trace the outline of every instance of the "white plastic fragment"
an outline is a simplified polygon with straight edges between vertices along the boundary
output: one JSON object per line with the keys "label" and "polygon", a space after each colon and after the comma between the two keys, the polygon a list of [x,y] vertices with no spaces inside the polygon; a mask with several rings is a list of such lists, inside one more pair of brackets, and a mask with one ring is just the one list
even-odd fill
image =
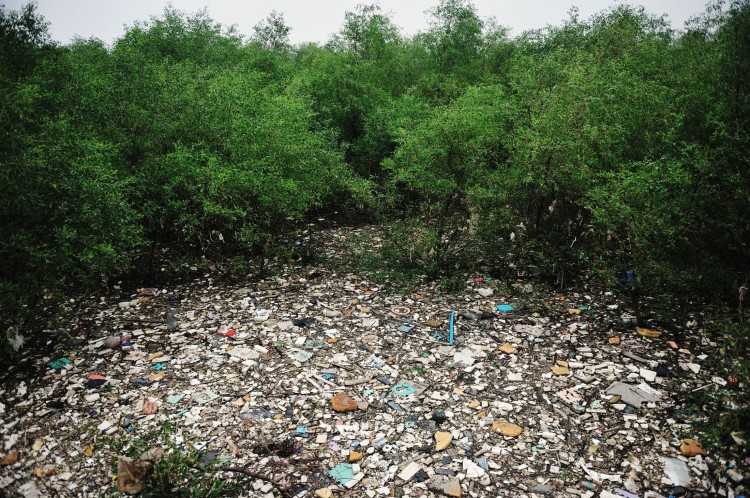
{"label": "white plastic fragment", "polygon": [[465,365],[470,366],[474,364],[476,360],[472,351],[468,348],[464,348],[464,349],[455,353],[453,359],[453,363],[460,363]]}
{"label": "white plastic fragment", "polygon": [[411,462],[399,472],[398,477],[404,481],[408,481],[413,478],[416,473],[422,468],[417,462]]}
{"label": "white plastic fragment", "polygon": [[675,458],[667,457],[663,457],[664,463],[664,472],[670,480],[674,486],[687,486],[690,484],[691,478],[689,469],[687,465],[684,461]]}

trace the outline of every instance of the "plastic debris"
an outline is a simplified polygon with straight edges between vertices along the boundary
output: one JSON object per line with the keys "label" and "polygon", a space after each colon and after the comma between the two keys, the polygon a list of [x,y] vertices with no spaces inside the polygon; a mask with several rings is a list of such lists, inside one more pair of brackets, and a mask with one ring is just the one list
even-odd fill
{"label": "plastic debris", "polygon": [[309,360],[313,355],[313,353],[306,351],[296,351],[291,354],[291,356],[294,360],[298,362],[303,363]]}
{"label": "plastic debris", "polygon": [[200,404],[207,404],[214,400],[218,398],[218,395],[212,391],[206,390],[202,392],[194,393],[192,396],[193,401]]}
{"label": "plastic debris", "polygon": [[117,475],[118,491],[124,494],[139,494],[143,489],[144,479],[151,465],[149,461],[136,460],[123,456],[119,456],[117,462],[117,467],[118,471]]}
{"label": "plastic debris", "polygon": [[165,317],[167,325],[168,330],[173,331],[177,329],[178,325],[178,321],[175,315],[177,310],[173,308],[169,308],[167,312],[165,313]]}
{"label": "plastic debris", "polygon": [[406,381],[401,381],[392,387],[391,390],[396,396],[400,397],[404,397],[412,395],[416,392],[416,388],[410,383]]}
{"label": "plastic debris", "polygon": [[349,463],[340,463],[328,472],[328,475],[341,485],[345,485],[354,478],[355,472],[354,474],[353,465]]}
{"label": "plastic debris", "polygon": [[656,391],[645,384],[635,385],[628,384],[621,382],[614,382],[606,391],[607,394],[620,396],[623,402],[636,408],[640,408],[643,402],[647,403],[660,401],[661,395]]}
{"label": "plastic debris", "polygon": [[[571,285],[564,294],[525,280],[507,280],[502,287],[466,280],[465,293],[446,293],[437,282],[421,281],[419,291],[400,296],[374,284],[364,276],[318,268],[325,277],[311,277],[312,268],[295,266],[236,287],[210,275],[147,296],[125,288],[91,306],[77,306],[81,344],[59,355],[31,359],[44,375],[0,389],[3,458],[18,450],[18,461],[0,467],[0,488],[14,496],[37,492],[39,496],[112,495],[120,486],[106,473],[80,472],[81,468],[111,468],[123,447],[160,432],[183,451],[196,451],[205,466],[218,466],[232,459],[232,466],[272,472],[291,492],[362,496],[483,496],[528,495],[657,497],[689,485],[692,496],[737,496],[745,491],[747,454],[722,463],[718,454],[681,456],[682,433],[694,431],[696,420],[714,415],[687,407],[693,390],[720,403],[736,403],[744,381],[737,372],[719,370],[718,349],[696,327],[675,325],[675,338],[681,349],[671,349],[665,337],[646,338],[622,318],[634,314],[626,296],[584,282]],[[246,494],[267,498],[278,491],[262,480],[248,479]],[[729,443],[732,452],[746,448],[747,434],[737,432]],[[179,323],[172,331],[161,318],[170,307]],[[111,350],[104,347],[107,337],[117,338],[124,347]],[[348,411],[335,411],[331,401],[343,398]],[[506,303],[511,298],[524,303],[523,313]],[[475,288],[493,288],[493,296],[482,297]],[[147,416],[142,410],[151,401],[158,409]],[[159,456],[144,452],[139,460],[153,462]],[[9,379],[23,378],[12,364]],[[331,238],[333,255],[341,238]],[[673,469],[659,459],[673,458]],[[278,471],[290,463],[295,472]]]}
{"label": "plastic debris", "polygon": [[71,364],[73,362],[66,357],[62,357],[58,359],[50,362],[49,363],[49,367],[53,369],[58,370],[63,368],[67,365]]}
{"label": "plastic debris", "polygon": [[689,486],[691,479],[690,471],[687,465],[684,461],[675,458],[667,457],[663,457],[664,463],[664,472],[674,486]]}
{"label": "plastic debris", "polygon": [[449,344],[452,345],[454,344],[454,326],[455,314],[455,310],[452,310],[451,313],[450,317],[449,330]]}

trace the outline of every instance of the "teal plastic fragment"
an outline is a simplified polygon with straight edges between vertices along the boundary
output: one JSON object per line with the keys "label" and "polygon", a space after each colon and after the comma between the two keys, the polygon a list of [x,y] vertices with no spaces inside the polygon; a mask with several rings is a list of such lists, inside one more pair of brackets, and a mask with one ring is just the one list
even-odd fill
{"label": "teal plastic fragment", "polygon": [[194,393],[192,396],[193,401],[201,404],[205,404],[219,397],[217,394],[207,389],[206,391],[198,393]]}
{"label": "teal plastic fragment", "polygon": [[57,369],[61,369],[65,367],[65,365],[73,363],[72,362],[72,361],[65,357],[63,357],[56,360],[49,362],[50,369],[51,368],[57,370]]}
{"label": "teal plastic fragment", "polygon": [[176,404],[178,403],[183,399],[184,395],[180,394],[176,394],[178,395],[173,395],[166,398],[166,402],[172,404]]}
{"label": "teal plastic fragment", "polygon": [[304,344],[302,348],[309,349],[320,349],[324,347],[325,345],[325,341],[321,339],[307,339]]}
{"label": "teal plastic fragment", "polygon": [[188,412],[190,410],[186,408],[183,409],[179,410],[176,414],[177,416],[181,416]]}
{"label": "teal plastic fragment", "polygon": [[301,363],[302,363],[312,358],[313,354],[309,352],[305,351],[296,351],[291,355],[293,359]]}
{"label": "teal plastic fragment", "polygon": [[509,312],[514,311],[514,309],[512,305],[504,304],[500,304],[502,305],[497,305],[497,308],[500,312],[505,313]]}
{"label": "teal plastic fragment", "polygon": [[151,367],[155,370],[159,371],[164,369],[167,367],[167,363],[163,363],[159,362],[161,363],[157,363]]}
{"label": "teal plastic fragment", "polygon": [[346,463],[341,463],[337,465],[337,466],[330,470],[327,474],[341,485],[344,485],[350,481],[354,478],[354,473],[352,464]]}
{"label": "teal plastic fragment", "polygon": [[415,387],[410,384],[406,382],[399,382],[390,389],[396,396],[403,397],[408,396],[416,392]]}

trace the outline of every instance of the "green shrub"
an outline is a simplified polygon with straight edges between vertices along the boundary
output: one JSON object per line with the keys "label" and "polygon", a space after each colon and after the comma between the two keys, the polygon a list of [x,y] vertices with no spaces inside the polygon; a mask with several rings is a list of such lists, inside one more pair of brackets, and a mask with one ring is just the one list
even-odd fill
{"label": "green shrub", "polygon": [[3,263],[0,269],[0,313],[3,332],[10,327],[20,327],[22,335],[37,315],[42,297],[55,298],[59,292],[70,290],[74,286],[96,286],[108,277],[127,270],[142,241],[134,210],[127,203],[127,192],[131,184],[121,177],[112,164],[113,153],[110,147],[78,136],[63,122],[49,124],[18,160],[6,162],[0,172],[0,258]]}
{"label": "green shrub", "polygon": [[477,197],[490,174],[503,166],[507,153],[503,146],[503,140],[508,131],[509,103],[501,87],[494,86],[483,88],[472,88],[460,99],[453,104],[438,109],[421,124],[404,136],[392,159],[383,163],[391,174],[391,180],[384,200],[391,211],[399,213],[400,220],[391,227],[390,242],[407,264],[423,268],[430,273],[466,264],[473,254],[472,219],[484,216],[478,210]]}

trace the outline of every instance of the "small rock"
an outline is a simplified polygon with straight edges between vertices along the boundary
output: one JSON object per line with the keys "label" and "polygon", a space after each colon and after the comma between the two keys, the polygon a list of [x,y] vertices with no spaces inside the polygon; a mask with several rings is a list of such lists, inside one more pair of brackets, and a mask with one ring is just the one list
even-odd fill
{"label": "small rock", "polygon": [[146,401],[143,405],[142,412],[147,415],[151,415],[157,413],[159,409],[158,405],[155,402],[151,401]]}
{"label": "small rock", "polygon": [[448,447],[452,441],[452,437],[451,433],[447,432],[436,432],[434,437],[436,441],[435,451],[440,451]]}
{"label": "small rock", "polygon": [[421,466],[416,462],[410,462],[398,475],[399,478],[405,481],[409,481],[420,469],[421,471]]}
{"label": "small rock", "polygon": [[165,376],[164,372],[158,372],[149,376],[148,379],[151,382],[156,382],[160,380]]}
{"label": "small rock", "polygon": [[461,498],[462,494],[461,485],[457,476],[446,483],[442,488],[442,492],[448,496]]}
{"label": "small rock", "polygon": [[570,374],[570,370],[566,367],[558,366],[553,366],[552,368],[551,366],[552,373],[555,375],[561,376]]}
{"label": "small rock", "polygon": [[436,422],[438,424],[442,423],[446,420],[446,416],[444,412],[441,410],[435,410],[432,415],[432,420]]}
{"label": "small rock", "polygon": [[12,465],[16,463],[18,459],[19,455],[19,454],[18,450],[13,450],[0,459],[0,465],[6,466],[7,465]]}
{"label": "small rock", "polygon": [[622,339],[618,336],[614,337],[610,337],[608,340],[608,343],[612,345],[616,345],[620,344],[621,340]]}
{"label": "small rock", "polygon": [[477,400],[471,401],[468,405],[469,408],[474,409],[478,408],[480,406],[480,402]]}
{"label": "small rock", "polygon": [[508,354],[516,354],[518,350],[509,343],[505,343],[498,349],[502,352]]}
{"label": "small rock", "polygon": [[696,440],[692,439],[684,439],[680,447],[680,451],[683,456],[689,457],[698,456],[696,455],[706,456],[707,452],[702,448],[702,444]]}
{"label": "small rock", "polygon": [[333,497],[333,493],[331,489],[329,488],[321,488],[315,491],[315,493],[316,497],[323,498],[331,498]]}
{"label": "small rock", "polygon": [[638,327],[637,326],[636,330],[638,334],[644,337],[651,338],[657,338],[661,336],[662,332],[655,330],[646,328]]}
{"label": "small rock", "polygon": [[657,376],[657,372],[655,371],[650,370],[641,368],[640,371],[640,376],[646,380],[650,382],[652,382],[655,380]]}
{"label": "small rock", "polygon": [[481,296],[486,298],[491,296],[494,294],[494,290],[491,288],[479,288],[478,290],[477,288],[477,293]]}
{"label": "small rock", "polygon": [[119,338],[117,337],[108,337],[105,342],[104,344],[107,348],[111,349],[115,349],[121,346],[121,342]]}
{"label": "small rock", "polygon": [[342,392],[337,394],[332,398],[331,403],[334,410],[338,412],[345,412],[357,410],[358,405],[352,398],[345,393]]}
{"label": "small rock", "polygon": [[501,435],[511,437],[515,437],[521,434],[524,428],[512,423],[502,422],[493,422],[492,431]]}
{"label": "small rock", "polygon": [[38,477],[48,477],[54,474],[57,470],[55,466],[50,466],[45,468],[39,467],[38,467],[34,470],[34,474]]}
{"label": "small rock", "polygon": [[463,468],[466,474],[466,477],[471,478],[478,478],[482,477],[485,473],[484,469],[483,469],[478,465],[472,461],[468,459],[464,459],[462,463]]}

